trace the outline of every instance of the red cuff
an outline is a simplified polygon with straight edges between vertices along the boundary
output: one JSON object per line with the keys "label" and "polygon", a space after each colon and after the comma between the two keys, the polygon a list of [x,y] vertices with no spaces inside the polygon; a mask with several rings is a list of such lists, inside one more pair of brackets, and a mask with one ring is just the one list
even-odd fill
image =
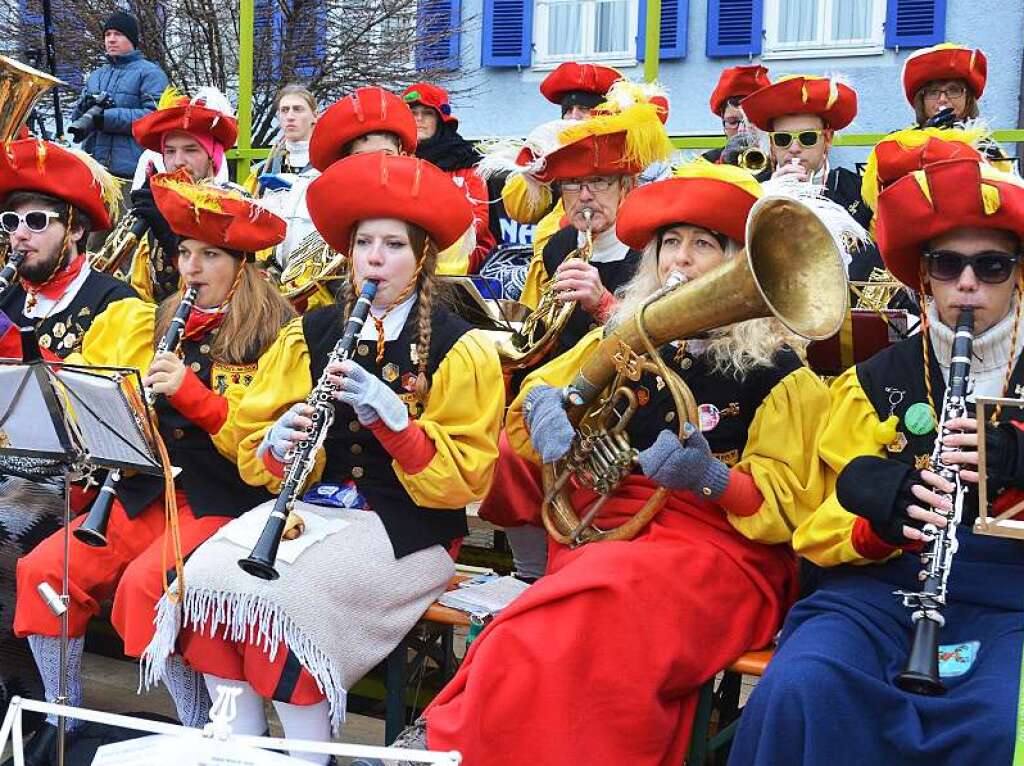
{"label": "red cuff", "polygon": [[274,454],[272,449],[268,448],[264,452],[262,458],[263,463],[267,470],[276,478],[283,479],[285,472],[285,464],[278,460]]}
{"label": "red cuff", "polygon": [[184,416],[210,434],[216,434],[223,426],[227,419],[229,409],[227,399],[217,394],[205,386],[192,369],[186,368],[185,376],[181,385],[176,393],[167,399]]}
{"label": "red cuff", "polygon": [[395,459],[406,474],[415,475],[427,467],[437,452],[436,446],[420,425],[415,421],[411,420],[406,428],[398,432],[393,431],[385,425],[382,419],[378,419],[368,426],[368,427],[388,453]]}
{"label": "red cuff", "polygon": [[763,506],[764,498],[752,476],[740,470],[730,469],[730,476],[728,485],[718,500],[718,505],[732,515],[746,517],[754,515]]}
{"label": "red cuff", "polygon": [[599,322],[602,323],[606,322],[611,315],[618,306],[618,301],[612,293],[606,289],[603,294],[592,316]]}
{"label": "red cuff", "polygon": [[852,544],[856,552],[864,558],[876,560],[882,560],[887,558],[897,551],[904,551],[911,552],[920,550],[923,545],[919,542],[909,542],[903,546],[893,546],[880,538],[871,527],[867,519],[857,516],[852,532]]}

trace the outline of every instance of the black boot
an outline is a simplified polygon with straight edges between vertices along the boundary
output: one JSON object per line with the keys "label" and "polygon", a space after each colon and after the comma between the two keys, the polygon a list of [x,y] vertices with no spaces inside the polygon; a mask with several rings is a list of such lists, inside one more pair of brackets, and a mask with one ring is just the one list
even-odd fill
{"label": "black boot", "polygon": [[[57,762],[57,750],[58,730],[55,725],[46,722],[39,727],[32,738],[24,748],[24,760],[25,766],[55,766]],[[3,762],[2,766],[13,766],[14,761],[13,756]],[[72,740],[72,734],[68,733],[65,740],[66,746],[69,747]]]}

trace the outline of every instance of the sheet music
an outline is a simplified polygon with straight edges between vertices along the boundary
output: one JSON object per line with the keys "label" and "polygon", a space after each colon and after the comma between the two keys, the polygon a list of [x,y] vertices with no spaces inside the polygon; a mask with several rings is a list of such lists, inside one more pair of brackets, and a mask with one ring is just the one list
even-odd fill
{"label": "sheet music", "polygon": [[14,365],[0,365],[0,449],[7,448],[35,451],[63,456],[64,450],[50,414],[48,405],[30,367],[18,364]]}
{"label": "sheet music", "polygon": [[150,448],[123,392],[118,382],[105,376],[65,369],[56,372],[57,380],[66,385],[62,392],[67,412],[73,419],[81,435],[83,445],[88,451],[90,459],[100,462],[124,463],[157,467],[158,463],[152,459]]}

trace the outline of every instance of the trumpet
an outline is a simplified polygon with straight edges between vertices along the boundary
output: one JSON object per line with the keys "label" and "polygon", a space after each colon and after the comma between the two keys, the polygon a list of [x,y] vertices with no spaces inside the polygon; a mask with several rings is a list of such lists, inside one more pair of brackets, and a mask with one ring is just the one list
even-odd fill
{"label": "trumpet", "polygon": [[6,264],[0,271],[0,302],[5,300],[10,290],[17,284],[18,276],[18,270],[26,255],[21,251],[11,251]]}
{"label": "trumpet", "polygon": [[326,438],[334,420],[335,408],[333,397],[336,387],[329,382],[327,369],[332,363],[344,361],[349,358],[359,333],[365,321],[377,289],[377,281],[367,280],[345,326],[344,332],[332,351],[321,377],[308,396],[306,403],[313,411],[313,423],[306,438],[296,446],[283,483],[266,524],[249,557],[239,560],[238,565],[248,574],[267,580],[276,580],[280,576],[275,567],[279,545],[290,521],[295,522],[293,507],[313,468],[316,457]]}
{"label": "trumpet", "polygon": [[745,149],[739,154],[737,162],[738,166],[756,175],[762,172],[768,167],[769,161],[767,154],[758,146],[752,146]]}
{"label": "trumpet", "polygon": [[[74,531],[75,538],[92,547],[104,547],[108,544],[107,529],[117,486],[121,478],[120,469],[115,468],[110,470],[83,524]],[[182,338],[187,318],[195,302],[199,287],[188,287],[167,329],[156,350],[156,355],[171,350],[176,350]],[[151,389],[144,388],[143,393],[147,405],[155,404],[156,396]]]}

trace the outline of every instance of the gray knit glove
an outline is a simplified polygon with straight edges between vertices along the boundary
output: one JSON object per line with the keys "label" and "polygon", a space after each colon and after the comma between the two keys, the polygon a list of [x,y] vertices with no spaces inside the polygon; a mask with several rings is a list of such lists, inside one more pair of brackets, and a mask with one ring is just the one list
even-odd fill
{"label": "gray knit glove", "polygon": [[395,392],[382,381],[370,373],[353,360],[342,361],[341,368],[344,376],[341,381],[340,389],[333,394],[336,399],[352,406],[361,425],[368,426],[380,418],[391,431],[398,432],[403,430],[409,425],[409,416],[408,409]]}
{"label": "gray knit glove", "polygon": [[667,488],[677,490],[689,490],[696,494],[716,501],[726,489],[730,476],[729,469],[724,463],[713,456],[707,441],[692,424],[686,423],[684,427],[690,434],[683,443],[676,434],[668,430],[662,431],[652,446],[640,452],[638,461],[644,474],[657,483]]}
{"label": "gray knit glove", "polygon": [[551,463],[561,458],[569,451],[575,435],[575,431],[565,411],[561,390],[545,385],[534,387],[526,396],[524,406],[524,419],[530,434],[532,444],[544,463]]}

